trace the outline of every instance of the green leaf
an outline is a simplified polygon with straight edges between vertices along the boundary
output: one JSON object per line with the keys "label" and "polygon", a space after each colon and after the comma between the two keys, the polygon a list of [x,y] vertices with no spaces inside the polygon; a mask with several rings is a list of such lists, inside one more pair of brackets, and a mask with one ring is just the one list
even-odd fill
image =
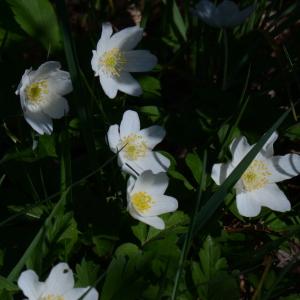
{"label": "green leaf", "polygon": [[42,43],[46,50],[55,50],[61,48],[61,43],[60,38],[59,29],[56,16],[53,8],[51,4],[48,0],[7,0],[7,1],[11,7],[17,22],[25,32]]}
{"label": "green leaf", "polygon": [[187,33],[187,27],[182,17],[179,9],[177,5],[175,0],[173,2],[172,10],[174,23],[175,23],[176,27],[182,36],[185,41],[187,40],[186,31]]}
{"label": "green leaf", "polygon": [[[5,277],[1,276],[0,277],[0,291],[1,293],[4,289],[5,290],[9,292],[15,292],[19,290],[17,286],[7,279]],[[0,299],[4,299],[6,298],[2,298]]]}
{"label": "green leaf", "polygon": [[76,287],[84,287],[94,285],[98,277],[98,273],[100,268],[99,265],[91,261],[87,261],[84,257],[81,262],[81,263],[76,265],[76,272],[77,278]]}
{"label": "green leaf", "polygon": [[[191,269],[192,267],[192,278],[199,295],[201,299],[206,300],[216,300],[229,299],[233,300],[239,298],[239,292],[238,287],[236,281],[233,276],[228,273],[227,268],[228,270],[227,262],[225,258],[221,257],[221,250],[219,244],[215,240],[208,236],[199,252],[200,263],[192,262]],[[215,288],[217,285],[217,289]]]}
{"label": "green leaf", "polygon": [[201,179],[202,169],[202,162],[197,153],[188,153],[185,159],[185,161],[187,165],[191,171],[197,183],[199,184]]}

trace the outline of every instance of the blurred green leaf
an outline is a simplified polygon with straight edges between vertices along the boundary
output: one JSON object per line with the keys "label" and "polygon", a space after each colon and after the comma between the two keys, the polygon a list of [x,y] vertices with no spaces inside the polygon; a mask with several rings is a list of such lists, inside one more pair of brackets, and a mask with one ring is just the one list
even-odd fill
{"label": "blurred green leaf", "polygon": [[187,165],[191,171],[194,177],[194,178],[198,184],[200,183],[202,171],[202,162],[197,153],[188,153],[185,159],[185,161]]}
{"label": "blurred green leaf", "polygon": [[56,16],[52,4],[47,0],[7,0],[13,11],[16,20],[23,30],[28,34],[42,43],[42,44],[46,50],[55,50],[61,48],[61,44],[58,24]]}

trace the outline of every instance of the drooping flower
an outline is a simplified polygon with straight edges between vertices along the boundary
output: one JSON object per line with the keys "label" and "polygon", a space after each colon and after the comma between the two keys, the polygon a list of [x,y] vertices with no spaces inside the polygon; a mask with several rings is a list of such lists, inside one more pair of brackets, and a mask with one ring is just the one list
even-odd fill
{"label": "drooping flower", "polygon": [[27,69],[23,75],[15,94],[20,95],[20,100],[25,119],[32,128],[40,134],[51,134],[53,130],[53,124],[52,119],[60,119],[68,112],[69,108],[67,101],[63,96],[71,92],[73,88],[69,73],[65,71],[60,70],[61,66],[59,62],[53,61],[44,62],[35,72],[31,69]]}
{"label": "drooping flower", "polygon": [[[292,153],[282,156],[273,156],[273,144],[278,137],[278,133],[273,133],[267,142],[235,185],[237,207],[241,216],[252,217],[259,215],[262,206],[267,207],[275,211],[283,212],[291,210],[291,204],[283,192],[279,188],[275,183],[297,176],[300,172],[300,155]],[[219,186],[230,174],[233,170],[251,149],[254,145],[250,146],[244,136],[233,140],[230,146],[230,150],[232,155],[232,161],[225,164],[214,164],[212,170],[212,178]]]}
{"label": "drooping flower", "polygon": [[164,195],[167,188],[169,180],[167,175],[163,172],[154,175],[151,171],[144,171],[139,177],[135,178],[131,176],[128,181],[127,188],[127,208],[132,217],[157,229],[165,229],[165,222],[157,215],[175,211],[178,207],[178,203],[176,199],[172,197]]}
{"label": "drooping flower", "polygon": [[143,37],[143,29],[138,26],[128,27],[114,34],[110,23],[103,23],[101,37],[97,45],[97,49],[93,51],[93,56],[91,62],[92,68],[95,72],[95,76],[99,76],[101,85],[106,95],[111,99],[116,97],[118,90],[133,96],[138,96],[142,94],[142,89],[139,83],[133,78],[129,72],[144,72],[152,70],[157,63],[157,58],[148,51],[146,50],[133,50]]}
{"label": "drooping flower", "polygon": [[110,126],[107,136],[110,149],[116,154],[119,150],[118,157],[118,162],[124,172],[128,173],[135,176],[146,170],[151,170],[153,173],[166,172],[170,164],[169,159],[159,153],[151,150],[165,138],[165,130],[161,127],[156,125],[140,130],[140,120],[138,114],[134,111],[129,110],[124,113],[120,126],[116,124]]}
{"label": "drooping flower", "polygon": [[211,26],[216,27],[225,28],[230,27],[234,27],[244,22],[247,17],[249,17],[254,10],[254,6],[252,5],[240,11],[238,7],[234,2],[230,0],[225,0],[217,6],[212,2],[208,0],[202,0],[195,6],[195,12],[202,21]]}
{"label": "drooping flower", "polygon": [[84,288],[74,288],[74,281],[73,272],[66,263],[60,263],[53,267],[48,277],[45,282],[40,282],[38,277],[36,273],[32,270],[27,270],[22,272],[18,280],[18,284],[19,288],[23,291],[23,293],[27,298],[27,300],[76,300],[85,295],[83,298],[85,300],[98,300],[98,292],[93,288],[88,287]]}

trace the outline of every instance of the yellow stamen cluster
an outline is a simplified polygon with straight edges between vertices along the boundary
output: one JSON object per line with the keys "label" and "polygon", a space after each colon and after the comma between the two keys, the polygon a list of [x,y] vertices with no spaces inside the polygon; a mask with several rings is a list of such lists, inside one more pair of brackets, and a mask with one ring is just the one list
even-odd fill
{"label": "yellow stamen cluster", "polygon": [[241,178],[245,189],[247,191],[251,191],[262,188],[263,187],[267,184],[268,184],[268,178],[271,174],[268,170],[266,163],[261,160],[254,160],[250,165],[246,171],[244,173]]}
{"label": "yellow stamen cluster", "polygon": [[137,160],[137,159],[145,156],[147,152],[147,146],[142,136],[136,134],[132,134],[122,139],[122,147],[124,147],[123,152],[125,157],[129,160]]}
{"label": "yellow stamen cluster", "polygon": [[44,99],[42,98],[49,93],[48,88],[48,84],[47,80],[42,80],[40,81],[34,82],[26,87],[25,92],[27,97],[26,97],[29,102],[36,103],[40,102]]}
{"label": "yellow stamen cluster", "polygon": [[62,296],[48,295],[46,296],[44,296],[40,299],[43,300],[64,300],[64,297]]}
{"label": "yellow stamen cluster", "polygon": [[127,62],[122,52],[118,48],[114,48],[110,50],[105,52],[102,56],[99,61],[100,66],[107,75],[119,77],[124,67]]}
{"label": "yellow stamen cluster", "polygon": [[147,211],[151,208],[154,203],[153,199],[152,198],[148,193],[144,192],[136,192],[138,193],[134,193],[131,197],[131,200],[133,204],[133,205],[137,211],[143,213]]}

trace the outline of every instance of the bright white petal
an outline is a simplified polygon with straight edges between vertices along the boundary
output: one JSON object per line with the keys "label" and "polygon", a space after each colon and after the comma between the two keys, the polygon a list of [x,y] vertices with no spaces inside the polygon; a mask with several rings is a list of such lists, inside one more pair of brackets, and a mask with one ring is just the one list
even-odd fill
{"label": "bright white petal", "polygon": [[111,24],[108,22],[104,22],[106,23],[102,23],[102,30],[101,37],[98,42],[97,45],[97,51],[99,55],[100,55],[106,51],[109,41],[110,38],[113,32],[113,30]]}
{"label": "bright white petal", "polygon": [[134,51],[130,51],[124,52],[124,56],[126,61],[126,65],[124,67],[124,71],[129,72],[144,72],[152,70],[157,63],[157,57],[150,53],[149,51],[145,50],[132,50]]}
{"label": "bright white petal", "polygon": [[216,26],[215,22],[214,21],[214,16],[216,8],[216,6],[211,1],[207,0],[201,0],[196,6],[196,12],[199,17],[206,23],[211,26]]}
{"label": "bright white petal", "polygon": [[282,156],[275,156],[267,160],[268,164],[268,169],[271,174],[268,178],[271,183],[278,182],[291,178],[300,174],[300,155],[299,155],[292,153]]}
{"label": "bright white petal", "polygon": [[258,201],[260,199],[256,199],[256,195],[252,192],[237,192],[236,199],[237,207],[238,211],[241,216],[249,217],[253,217],[257,216],[260,212],[261,210],[261,206]]}
{"label": "bright white petal", "polygon": [[144,171],[137,179],[135,183],[135,185],[132,191],[132,193],[134,193],[140,191],[144,191],[150,194],[160,195],[164,194],[167,188],[169,183],[169,179],[166,173],[162,172],[157,174],[153,174],[153,172],[149,170],[148,171]]}
{"label": "bright white petal", "polygon": [[143,136],[145,138],[146,142],[147,145],[149,149],[152,149],[159,143],[163,140],[166,134],[166,133],[165,129],[160,126],[155,125],[141,130],[139,134]]}
{"label": "bright white petal", "polygon": [[49,88],[50,90],[56,94],[62,95],[62,96],[67,94],[71,92],[73,89],[71,80],[69,72],[58,70],[50,76],[48,80]]}
{"label": "bright white petal", "polygon": [[125,51],[131,50],[136,47],[136,46],[140,41],[142,39],[143,33],[143,29],[137,26],[132,26],[134,27],[129,27],[122,30],[121,30],[113,35],[110,40],[108,46],[110,48],[117,48],[122,50]]}
{"label": "bright white petal", "polygon": [[74,282],[73,273],[72,271],[66,263],[60,263],[53,267],[45,283],[46,287],[45,294],[52,294],[54,293],[58,295],[63,295],[74,287]]}
{"label": "bright white petal", "polygon": [[163,220],[159,217],[155,216],[149,217],[145,217],[141,216],[135,212],[134,208],[128,208],[128,210],[132,217],[136,219],[157,229],[162,230],[165,228],[165,224]]}
{"label": "bright white petal", "polygon": [[283,212],[290,211],[291,209],[291,205],[289,201],[285,195],[279,188],[276,184],[269,184],[265,186],[265,187],[255,191],[255,196],[262,206],[268,207],[269,208],[275,211]]}
{"label": "bright white petal", "polygon": [[39,299],[40,296],[43,291],[44,285],[43,283],[39,282],[38,276],[37,276],[35,272],[31,270],[27,270],[27,271],[22,272],[18,280],[18,285],[21,290],[22,290],[23,294],[31,300]]}
{"label": "bright white petal", "polygon": [[31,82],[32,81],[46,79],[54,73],[61,68],[61,64],[59,62],[55,61],[49,61],[40,65],[40,66],[36,71],[32,71],[30,75]]}
{"label": "bright white petal", "polygon": [[132,77],[130,73],[124,72],[122,72],[119,77],[115,78],[115,81],[117,85],[118,90],[119,90],[129,95],[134,96],[140,96],[142,93],[143,92],[141,87],[137,80]]}
{"label": "bright white petal", "polygon": [[274,152],[273,145],[276,140],[277,140],[278,136],[277,132],[273,132],[269,139],[268,140],[263,147],[261,151],[264,156],[268,158],[269,157],[273,156]]}
{"label": "bright white petal", "polygon": [[26,111],[28,112],[24,112],[24,117],[28,124],[37,132],[42,135],[45,134],[51,134],[53,130],[53,126],[52,119],[48,116],[41,112],[34,112]]}
{"label": "bright white petal", "polygon": [[232,161],[233,165],[237,165],[251,149],[253,147],[249,145],[246,138],[242,136],[243,137],[237,138],[235,138],[230,145],[230,149],[232,156]]}
{"label": "bright white petal", "polygon": [[22,88],[23,91],[25,86],[26,87],[31,81],[30,74],[32,72],[32,68],[28,69],[27,68],[22,76],[21,80],[15,92],[16,95],[19,95]]}
{"label": "bright white petal", "polygon": [[120,134],[121,138],[123,138],[128,136],[131,134],[138,133],[140,130],[140,120],[138,115],[137,112],[130,110],[128,110],[124,112],[122,120],[120,124]]}
{"label": "bright white petal", "polygon": [[231,173],[233,169],[233,167],[231,163],[230,162],[228,163],[222,163],[214,164],[212,168],[212,171],[211,176],[217,185],[221,185],[225,180]]}
{"label": "bright white petal", "polygon": [[50,98],[47,102],[46,100],[45,103],[42,107],[42,111],[46,114],[55,119],[59,119],[61,118],[68,113],[69,109],[69,107],[68,103],[65,98],[57,94],[50,94],[49,97]]}
{"label": "bright white petal", "polygon": [[[89,287],[85,288],[75,288],[69,291],[65,294],[64,295],[64,300],[77,300],[85,294],[89,289]],[[98,300],[98,293],[93,287],[83,299],[86,300]]]}
{"label": "bright white petal", "polygon": [[136,161],[136,164],[143,170],[150,170],[155,174],[162,172],[166,172],[170,165],[170,160],[166,157],[158,152],[154,151],[149,151],[147,155],[143,157]]}
{"label": "bright white petal", "polygon": [[120,141],[119,125],[115,124],[110,126],[108,131],[107,133],[108,143],[111,150],[115,153],[118,151],[117,147]]}
{"label": "bright white petal", "polygon": [[130,194],[131,194],[135,184],[136,180],[133,176],[130,176],[127,182],[127,193],[128,199],[126,200],[130,201]]}
{"label": "bright white petal", "polygon": [[98,53],[94,50],[92,50],[93,55],[91,61],[91,66],[93,71],[95,72],[95,76],[99,76],[99,72],[100,68],[99,63],[99,57]]}
{"label": "bright white petal", "polygon": [[152,196],[155,203],[153,205],[150,209],[142,214],[144,216],[155,216],[166,213],[176,211],[178,207],[178,203],[177,199],[174,198],[169,196],[158,194],[156,195],[150,195]]}
{"label": "bright white petal", "polygon": [[117,84],[114,78],[108,76],[104,73],[100,73],[100,83],[106,95],[111,99],[115,98],[117,94],[118,90]]}

